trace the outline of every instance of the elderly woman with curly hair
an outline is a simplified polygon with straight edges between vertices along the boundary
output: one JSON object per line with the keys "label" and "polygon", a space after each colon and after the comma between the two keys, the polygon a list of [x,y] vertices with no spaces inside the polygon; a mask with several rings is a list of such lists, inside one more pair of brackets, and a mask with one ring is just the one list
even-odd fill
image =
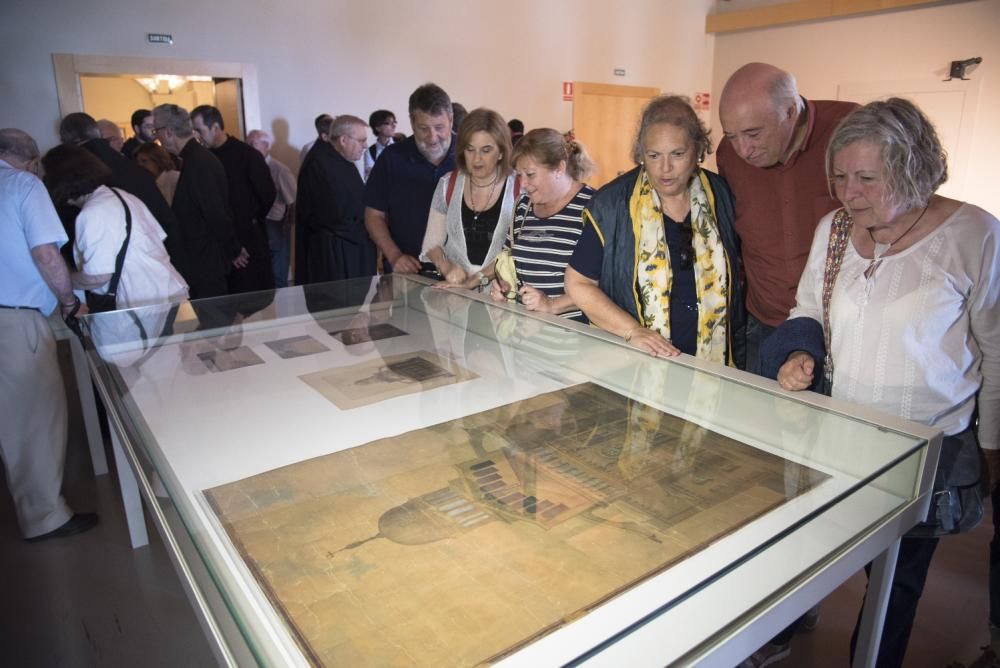
{"label": "elderly woman with curly hair", "polygon": [[638,166],[600,189],[584,214],[585,228],[566,273],[566,290],[591,322],[645,351],[658,356],[674,356],[682,352],[709,360],[742,367],[745,322],[738,243],[734,228],[734,207],[731,192],[722,178],[699,167],[711,147],[708,132],[686,99],[678,96],[662,96],[650,102],[643,113],[634,147],[634,157]]}
{"label": "elderly woman with curly hair", "polygon": [[[1000,221],[977,206],[934,194],[947,177],[945,155],[932,124],[910,101],[894,98],[870,103],[847,116],[835,130],[827,150],[826,162],[832,190],[844,207],[825,216],[818,227],[790,317],[762,347],[763,369],[789,391],[817,387],[822,379],[832,384],[832,396],[938,428],[944,432],[940,464],[953,461],[963,453],[977,454],[973,417],[978,397],[978,442],[995,462],[1000,436]],[[909,535],[902,538],[877,662],[877,666],[901,666],[926,576],[938,539]]]}

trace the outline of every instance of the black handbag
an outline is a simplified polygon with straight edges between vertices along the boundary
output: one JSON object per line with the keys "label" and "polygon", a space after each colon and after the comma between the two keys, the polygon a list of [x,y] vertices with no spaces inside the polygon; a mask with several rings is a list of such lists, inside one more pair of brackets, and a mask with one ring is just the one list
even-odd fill
{"label": "black handbag", "polygon": [[117,291],[123,268],[126,252],[129,244],[132,228],[132,221],[130,209],[115,188],[109,188],[120,201],[125,210],[126,222],[126,236],[117,256],[115,270],[110,280],[107,292],[103,294],[96,293],[89,290],[85,291],[86,301],[89,311],[93,313],[117,310]]}
{"label": "black handbag", "polygon": [[969,531],[979,524],[984,514],[983,498],[986,494],[982,476],[986,469],[973,426],[954,436],[945,436],[942,443],[928,515],[923,521],[905,535],[909,537],[932,538]]}

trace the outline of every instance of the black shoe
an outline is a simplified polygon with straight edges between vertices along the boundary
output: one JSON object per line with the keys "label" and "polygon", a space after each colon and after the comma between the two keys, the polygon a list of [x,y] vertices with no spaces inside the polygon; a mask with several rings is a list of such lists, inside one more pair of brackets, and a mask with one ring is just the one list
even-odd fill
{"label": "black shoe", "polygon": [[97,525],[99,521],[97,513],[75,513],[69,520],[59,527],[47,533],[26,539],[27,542],[36,542],[54,538],[58,538],[70,536],[85,532],[91,529]]}

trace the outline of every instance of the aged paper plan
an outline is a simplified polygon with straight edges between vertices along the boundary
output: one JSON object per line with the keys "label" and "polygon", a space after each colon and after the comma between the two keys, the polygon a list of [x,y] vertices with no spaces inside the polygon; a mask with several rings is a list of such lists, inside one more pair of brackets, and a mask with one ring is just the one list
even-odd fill
{"label": "aged paper plan", "polygon": [[350,409],[364,406],[391,398],[429,390],[439,387],[478,378],[477,374],[459,366],[456,362],[427,351],[416,352],[388,356],[353,366],[333,368],[298,376],[340,409]]}
{"label": "aged paper plan", "polygon": [[310,336],[306,335],[292,337],[265,342],[265,344],[280,357],[284,359],[288,359],[320,353],[329,351],[329,348]]}
{"label": "aged paper plan", "polygon": [[222,372],[265,363],[250,347],[240,346],[232,349],[215,349],[198,352],[197,356],[208,369],[213,372]]}
{"label": "aged paper plan", "polygon": [[407,335],[408,333],[388,323],[378,323],[363,327],[358,327],[345,329],[334,331],[329,331],[330,335],[337,339],[346,346]]}
{"label": "aged paper plan", "polygon": [[460,666],[488,664],[583,613],[622,590],[661,571],[825,479],[827,475],[762,452],[587,382],[498,408],[261,474],[205,491],[206,497],[265,592],[286,620],[306,655],[318,666]]}

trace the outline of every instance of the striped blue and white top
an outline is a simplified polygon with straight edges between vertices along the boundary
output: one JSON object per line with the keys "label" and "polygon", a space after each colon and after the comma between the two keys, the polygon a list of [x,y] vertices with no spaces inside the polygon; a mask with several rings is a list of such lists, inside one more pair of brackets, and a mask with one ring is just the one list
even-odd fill
{"label": "striped blue and white top", "polygon": [[[512,251],[518,277],[524,284],[538,289],[550,297],[557,297],[564,294],[564,276],[566,267],[580,238],[583,227],[582,214],[595,192],[594,188],[585,184],[576,195],[563,209],[549,217],[540,219],[535,216],[528,195],[522,195],[516,205],[512,223],[506,244]],[[573,310],[560,316],[580,321],[586,321],[580,310]]]}

